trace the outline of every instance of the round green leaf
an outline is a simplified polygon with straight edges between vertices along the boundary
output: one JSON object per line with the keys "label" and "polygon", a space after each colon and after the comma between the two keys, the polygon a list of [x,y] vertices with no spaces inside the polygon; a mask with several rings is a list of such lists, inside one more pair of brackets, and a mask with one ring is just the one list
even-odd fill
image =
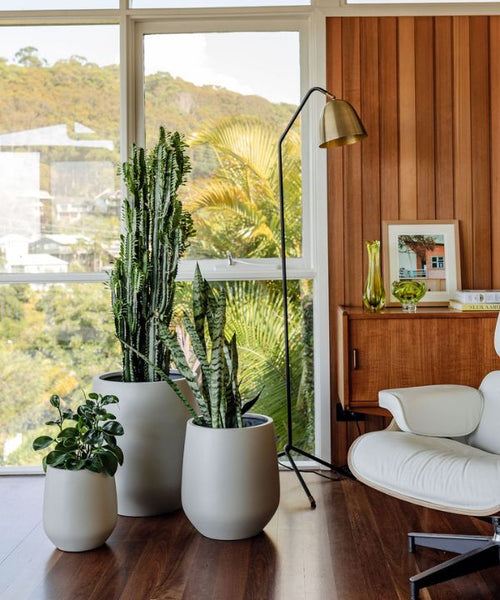
{"label": "round green leaf", "polygon": [[57,437],[59,439],[65,438],[74,437],[78,436],[79,433],[77,428],[73,427],[68,427],[61,430]]}
{"label": "round green leaf", "polygon": [[67,454],[64,452],[52,451],[47,455],[46,460],[46,464],[53,467],[56,467],[63,464],[67,457]]}
{"label": "round green leaf", "polygon": [[115,436],[118,436],[123,435],[124,431],[122,425],[116,421],[108,421],[103,425],[102,429],[107,433],[109,433]]}
{"label": "round green leaf", "polygon": [[58,395],[52,395],[50,399],[50,403],[53,407],[58,408],[60,407],[60,399]]}
{"label": "round green leaf", "polygon": [[35,451],[48,447],[54,440],[52,437],[48,436],[38,436],[33,442],[32,446]]}
{"label": "round green leaf", "polygon": [[119,401],[118,397],[115,395],[106,395],[102,397],[102,404],[105,405],[112,404],[120,402]]}

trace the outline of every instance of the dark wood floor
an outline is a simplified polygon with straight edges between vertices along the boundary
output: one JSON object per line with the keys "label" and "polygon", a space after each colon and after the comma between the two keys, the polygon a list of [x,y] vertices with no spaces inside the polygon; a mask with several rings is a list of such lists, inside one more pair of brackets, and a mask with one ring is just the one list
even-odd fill
{"label": "dark wood floor", "polygon": [[[306,476],[318,505],[316,511],[311,509],[293,473],[281,474],[282,489],[280,509],[264,533],[250,540],[226,542],[208,540],[194,530],[181,511],[159,518],[120,518],[116,529],[104,547],[90,552],[75,554],[56,551],[44,534],[41,523],[43,477],[0,477],[0,600],[366,600],[408,599],[408,577],[421,569],[428,568],[447,557],[444,553],[422,549],[415,555],[407,554],[406,531],[413,530],[490,534],[488,525],[479,521],[420,508],[395,500],[353,481],[330,482],[311,473]],[[494,568],[422,591],[421,600],[494,600],[500,598],[500,569]]]}

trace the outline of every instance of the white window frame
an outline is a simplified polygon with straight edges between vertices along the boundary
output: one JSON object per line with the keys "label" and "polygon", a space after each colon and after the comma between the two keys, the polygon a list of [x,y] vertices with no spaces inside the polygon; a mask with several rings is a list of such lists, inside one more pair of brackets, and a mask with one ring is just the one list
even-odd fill
{"label": "white window frame", "polygon": [[[120,24],[120,71],[121,159],[126,160],[131,142],[140,143],[143,138],[142,69],[142,36],[146,33],[181,33],[211,31],[298,31],[300,36],[301,95],[313,86],[325,87],[325,19],[322,13],[309,6],[261,8],[160,10],[127,9],[127,0],[120,0],[120,9],[55,11],[0,11],[0,25]],[[330,386],[327,210],[326,153],[317,146],[317,125],[324,100],[321,94],[312,96],[302,115],[302,154],[303,196],[306,200],[303,206],[303,257],[287,260],[288,279],[308,279],[313,281],[315,418],[315,454],[326,460],[330,460]],[[202,265],[205,278],[213,280],[251,280],[282,279],[278,256],[274,259],[251,259],[237,260],[230,266],[228,260],[205,260]],[[27,283],[90,283],[107,281],[107,273],[88,272],[57,274],[0,274],[0,284]],[[179,280],[192,280],[195,262],[186,260],[180,265]]]}

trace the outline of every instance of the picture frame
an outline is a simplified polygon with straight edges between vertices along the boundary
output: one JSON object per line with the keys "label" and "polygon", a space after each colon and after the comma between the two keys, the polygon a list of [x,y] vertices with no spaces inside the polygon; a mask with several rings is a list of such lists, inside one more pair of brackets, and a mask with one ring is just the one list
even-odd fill
{"label": "picture frame", "polygon": [[461,286],[458,220],[409,220],[407,221],[383,221],[382,238],[383,278],[387,301],[387,306],[399,306],[400,302],[392,295],[392,282],[406,279],[427,282],[427,292],[418,304],[430,306],[447,305],[454,292]]}

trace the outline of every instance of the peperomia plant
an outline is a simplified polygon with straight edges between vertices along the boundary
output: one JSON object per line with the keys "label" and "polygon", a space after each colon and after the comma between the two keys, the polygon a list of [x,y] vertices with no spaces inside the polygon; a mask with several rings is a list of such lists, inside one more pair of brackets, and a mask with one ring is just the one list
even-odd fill
{"label": "peperomia plant", "polygon": [[[85,469],[98,473],[103,472],[111,476],[115,474],[117,467],[123,463],[123,454],[116,441],[117,436],[124,435],[123,427],[116,421],[116,417],[107,410],[108,405],[118,403],[118,398],[113,395],[102,395],[94,393],[90,393],[83,404],[79,406],[75,412],[69,408],[62,408],[59,395],[51,395],[50,403],[58,412],[58,419],[50,420],[44,424],[58,427],[59,431],[55,437],[41,436],[35,439],[33,443],[33,450],[42,450],[54,444],[54,448],[41,460],[45,472],[48,465],[55,468],[70,470],[81,470]],[[73,422],[73,426],[68,426],[68,421]]]}

